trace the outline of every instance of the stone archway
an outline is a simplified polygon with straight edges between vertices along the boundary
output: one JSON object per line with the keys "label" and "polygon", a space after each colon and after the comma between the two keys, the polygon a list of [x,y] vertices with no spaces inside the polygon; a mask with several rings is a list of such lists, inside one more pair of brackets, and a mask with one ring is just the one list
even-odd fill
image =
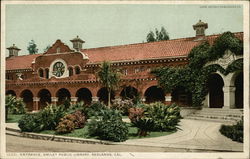
{"label": "stone archway", "polygon": [[145,100],[146,103],[150,103],[157,102],[157,101],[164,102],[165,100],[165,94],[162,88],[158,88],[157,86],[153,86],[149,87],[145,92],[144,95],[146,99]]}
{"label": "stone archway", "polygon": [[120,95],[122,99],[133,99],[137,97],[138,95],[138,90],[135,88],[131,86],[127,86],[129,87],[125,87],[121,92]]}
{"label": "stone archway", "polygon": [[212,108],[222,108],[224,105],[224,94],[223,89],[224,83],[223,79],[219,74],[215,73],[213,74],[211,74],[208,79],[208,83],[209,99],[209,107]]}
{"label": "stone archway", "polygon": [[40,99],[38,106],[39,106],[39,109],[43,109],[45,107],[49,104],[51,103],[51,94],[47,89],[43,89],[39,91],[38,96]]}
{"label": "stone archway", "polygon": [[[99,97],[99,101],[102,102],[107,105],[108,103],[108,92],[107,88],[103,87],[104,88],[99,89],[97,93],[97,97]],[[111,102],[112,104],[112,100],[115,99],[115,95],[114,91],[111,91]]]}
{"label": "stone archway", "polygon": [[57,105],[59,105],[63,104],[66,100],[70,101],[71,99],[71,95],[69,91],[70,90],[64,89],[66,88],[62,88],[58,90],[56,94],[56,95],[58,98],[58,99]]}
{"label": "stone archway", "polygon": [[16,95],[15,91],[11,90],[7,90],[9,91],[6,91],[6,95],[9,95],[16,96]]}
{"label": "stone archway", "polygon": [[183,87],[179,87],[175,89],[174,89],[172,93],[171,92],[172,98],[172,102],[174,102],[181,106],[191,106],[192,102],[192,94],[189,92]]}
{"label": "stone archway", "polygon": [[235,89],[235,108],[243,108],[243,93],[244,95],[243,90],[243,72],[240,72],[235,78],[235,83],[234,81]]}
{"label": "stone archway", "polygon": [[26,89],[27,90],[22,91],[20,97],[23,98],[23,102],[24,102],[28,111],[32,111],[33,109],[33,94],[30,90]]}
{"label": "stone archway", "polygon": [[82,101],[85,103],[83,104],[90,105],[92,101],[92,95],[91,91],[87,88],[83,88],[79,89],[76,93],[76,97],[78,97],[77,101],[79,102]]}

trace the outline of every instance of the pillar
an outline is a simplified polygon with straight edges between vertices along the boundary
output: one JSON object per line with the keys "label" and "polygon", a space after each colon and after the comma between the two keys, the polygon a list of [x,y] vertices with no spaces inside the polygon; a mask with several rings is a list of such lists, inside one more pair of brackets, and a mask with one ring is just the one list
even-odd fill
{"label": "pillar", "polygon": [[236,88],[233,86],[225,86],[223,87],[224,97],[224,107],[222,108],[227,109],[234,108],[235,106],[235,92]]}
{"label": "pillar", "polygon": [[58,101],[58,97],[51,97],[51,101],[53,105],[56,105]]}
{"label": "pillar", "polygon": [[209,93],[208,93],[205,98],[203,102],[203,106],[204,108],[208,108],[209,106]]}
{"label": "pillar", "polygon": [[95,96],[92,96],[92,102],[98,102],[99,101],[99,97]]}
{"label": "pillar", "polygon": [[171,93],[167,93],[165,96],[165,102],[163,102],[167,105],[171,104],[172,102],[172,97]]}
{"label": "pillar", "polygon": [[40,98],[38,97],[33,97],[33,111],[38,111],[39,110],[38,107],[39,109],[39,104]]}
{"label": "pillar", "polygon": [[78,97],[70,97],[71,99],[71,104],[76,104]]}

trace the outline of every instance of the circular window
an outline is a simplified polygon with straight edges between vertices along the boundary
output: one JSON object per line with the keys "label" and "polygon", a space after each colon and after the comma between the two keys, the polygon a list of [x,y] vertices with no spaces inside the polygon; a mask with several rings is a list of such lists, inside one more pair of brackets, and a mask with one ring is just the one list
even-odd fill
{"label": "circular window", "polygon": [[53,66],[53,75],[57,76],[55,77],[60,77],[64,74],[65,70],[65,67],[63,63],[61,62],[56,62]]}

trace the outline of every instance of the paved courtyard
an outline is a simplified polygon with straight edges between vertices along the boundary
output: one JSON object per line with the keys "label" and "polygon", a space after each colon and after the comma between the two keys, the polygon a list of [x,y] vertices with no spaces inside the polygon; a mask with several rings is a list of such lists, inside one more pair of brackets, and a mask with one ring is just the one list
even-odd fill
{"label": "paved courtyard", "polygon": [[[181,152],[185,149],[185,151],[194,151],[194,150],[207,152],[208,151],[243,151],[243,144],[241,143],[235,142],[228,138],[220,134],[219,129],[222,124],[217,122],[206,121],[200,120],[182,119],[179,125],[180,129],[175,133],[166,136],[150,138],[138,139],[128,140],[121,143],[117,143],[113,146],[143,146],[146,153],[148,151],[145,146],[151,147],[153,151],[166,151],[170,152],[171,150],[176,151],[180,150]],[[7,124],[7,127],[17,128],[17,125],[12,123],[13,124]],[[168,150],[164,149],[158,149],[161,148],[169,148]],[[7,144],[9,138],[12,138],[10,137],[7,138]],[[142,151],[138,147],[137,150]],[[49,142],[53,141],[46,141]],[[100,145],[103,146],[105,145]]]}

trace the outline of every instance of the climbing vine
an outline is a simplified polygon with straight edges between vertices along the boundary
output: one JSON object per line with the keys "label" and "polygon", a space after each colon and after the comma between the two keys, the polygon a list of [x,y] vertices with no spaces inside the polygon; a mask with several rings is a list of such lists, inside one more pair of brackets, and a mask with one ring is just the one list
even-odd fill
{"label": "climbing vine", "polygon": [[184,89],[192,94],[192,106],[201,106],[203,101],[205,97],[208,92],[207,87],[207,81],[210,74],[214,72],[218,71],[225,75],[232,72],[243,70],[243,59],[238,59],[233,62],[225,69],[217,64],[213,64],[206,66],[207,63],[214,61],[224,56],[226,50],[230,50],[233,54],[238,55],[243,55],[243,42],[237,38],[230,32],[226,32],[216,39],[211,46],[208,41],[206,41],[195,47],[191,50],[188,56],[189,61],[188,65],[181,67],[163,67],[155,69],[151,72],[158,78],[158,84],[167,92],[171,92],[175,89],[179,87],[186,88]]}

